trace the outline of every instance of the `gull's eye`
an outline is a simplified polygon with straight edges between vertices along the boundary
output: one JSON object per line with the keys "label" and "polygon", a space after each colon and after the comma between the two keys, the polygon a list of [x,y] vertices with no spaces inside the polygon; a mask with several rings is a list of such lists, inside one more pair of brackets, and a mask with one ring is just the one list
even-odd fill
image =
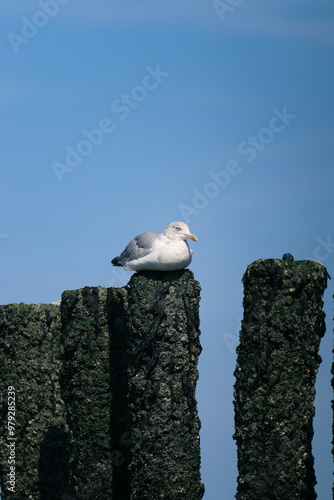
{"label": "gull's eye", "polygon": [[176,226],[175,225],[175,230],[178,231],[182,230],[181,229],[180,227]]}

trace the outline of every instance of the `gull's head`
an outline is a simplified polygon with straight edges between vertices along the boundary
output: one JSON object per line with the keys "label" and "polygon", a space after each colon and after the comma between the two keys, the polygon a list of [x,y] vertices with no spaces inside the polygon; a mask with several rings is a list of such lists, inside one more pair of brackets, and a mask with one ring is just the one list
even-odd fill
{"label": "gull's head", "polygon": [[169,239],[178,240],[183,240],[190,239],[194,241],[198,241],[198,239],[194,234],[190,233],[189,227],[183,222],[173,222],[169,224],[168,225],[165,230],[164,233]]}

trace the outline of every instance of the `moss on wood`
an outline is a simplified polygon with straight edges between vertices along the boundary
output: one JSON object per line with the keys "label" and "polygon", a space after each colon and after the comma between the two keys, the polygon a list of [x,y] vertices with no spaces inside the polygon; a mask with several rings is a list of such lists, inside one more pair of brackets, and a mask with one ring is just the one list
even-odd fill
{"label": "moss on wood", "polygon": [[195,390],[198,377],[197,363],[201,348],[199,341],[199,286],[190,270],[169,273],[143,272],[134,275],[127,286],[119,289],[92,287],[63,292],[61,305],[34,305],[16,304],[0,307],[0,386],[3,408],[0,468],[3,500],[14,498],[4,490],[7,472],[6,429],[8,404],[6,397],[8,385],[16,388],[16,498],[39,500],[126,500],[164,499],[173,500],[200,500],[203,495],[200,474],[199,422],[195,397]]}
{"label": "moss on wood", "polygon": [[1,368],[0,385],[2,408],[0,447],[1,452],[2,499],[6,500],[14,497],[12,492],[7,490],[8,458],[8,387],[12,385],[15,389],[15,460],[15,498],[26,499],[59,499],[66,489],[69,475],[66,447],[67,435],[65,427],[64,408],[60,393],[59,376],[60,361],[59,356],[60,324],[60,313],[58,305],[42,305],[13,304],[0,307],[0,364]]}
{"label": "moss on wood", "polygon": [[109,365],[109,332],[107,322],[107,289],[99,287],[85,287],[84,289],[63,292],[62,297],[61,309],[62,317],[62,364],[60,380],[62,394],[66,410],[66,418],[69,431],[69,448],[71,479],[70,487],[68,492],[78,499],[97,499],[106,500],[110,498],[112,473],[109,431],[110,421],[110,388]]}
{"label": "moss on wood", "polygon": [[314,414],[315,379],[321,359],[318,353],[320,341],[325,329],[322,295],[327,285],[327,270],[322,264],[311,261],[301,261],[269,259],[256,261],[248,267],[243,278],[244,288],[244,310],[235,377],[235,437],[238,448],[238,486],[236,498],[240,500],[316,499],[314,487],[316,481],[314,472],[311,445],[313,434],[312,422]]}
{"label": "moss on wood", "polygon": [[[195,396],[195,390],[198,377],[197,363],[201,348],[199,341],[199,285],[193,278],[190,270],[168,273],[144,272],[134,275],[125,289],[110,290],[110,329],[113,333],[111,345],[112,366],[116,366],[116,358],[124,358],[128,360],[118,375],[118,382],[123,389],[123,398],[115,390],[114,409],[114,446],[122,451],[125,461],[114,469],[114,499],[151,500],[163,499],[174,500],[199,500],[203,495],[203,486],[200,479],[199,421]],[[122,446],[122,437],[128,433],[128,446]],[[118,417],[120,413],[127,417],[122,420]]]}

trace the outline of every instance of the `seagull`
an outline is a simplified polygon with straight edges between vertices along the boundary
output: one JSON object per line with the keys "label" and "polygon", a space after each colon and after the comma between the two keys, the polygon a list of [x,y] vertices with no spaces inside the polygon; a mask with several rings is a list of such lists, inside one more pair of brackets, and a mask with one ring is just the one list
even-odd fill
{"label": "seagull", "polygon": [[131,240],[122,253],[111,261],[112,265],[122,267],[126,270],[133,271],[151,270],[164,271],[173,271],[182,269],[186,267],[191,263],[193,251],[190,248],[187,239],[198,241],[198,238],[194,234],[190,233],[189,227],[183,222],[173,222],[168,224],[163,233],[153,232],[142,233]]}

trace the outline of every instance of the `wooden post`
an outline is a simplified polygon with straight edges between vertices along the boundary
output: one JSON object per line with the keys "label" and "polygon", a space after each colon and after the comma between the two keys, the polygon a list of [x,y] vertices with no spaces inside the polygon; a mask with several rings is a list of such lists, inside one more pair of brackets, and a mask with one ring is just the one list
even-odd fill
{"label": "wooden post", "polygon": [[111,499],[112,470],[110,440],[110,403],[111,399],[109,365],[109,334],[107,322],[107,289],[99,287],[86,287],[79,290],[67,291],[62,294],[61,312],[62,316],[62,359],[63,363],[60,376],[61,389],[66,411],[66,418],[69,434],[69,448],[71,479],[70,487],[67,493],[77,499],[89,499],[98,498],[102,500]]}
{"label": "wooden post", "polygon": [[59,498],[66,491],[69,475],[64,409],[60,394],[59,379],[60,361],[59,357],[60,317],[59,305],[43,305],[10,304],[0,307],[0,391],[2,410],[0,442],[2,499],[7,500],[14,498],[27,499],[31,498],[52,499]]}
{"label": "wooden post", "polygon": [[[195,392],[198,376],[197,363],[201,348],[199,340],[199,299],[200,287],[189,270],[172,272],[143,272],[134,275],[130,281],[129,286],[121,289],[109,289],[109,322],[112,333],[111,351],[114,382],[122,391],[113,390],[112,416],[113,442],[115,449],[122,450],[120,461],[114,468],[114,499],[148,500],[167,499],[201,500],[204,488],[200,480],[200,469],[199,422]],[[119,366],[116,361],[123,359],[122,370],[116,373]]]}
{"label": "wooden post", "polygon": [[[15,437],[15,497],[22,499],[37,498],[41,500],[146,500],[201,500],[204,490],[200,477],[199,421],[195,393],[198,376],[197,363],[201,348],[199,340],[199,313],[200,287],[189,270],[172,272],[144,272],[133,275],[128,285],[122,288],[87,287],[63,293],[61,305],[34,305],[16,304],[0,307],[0,386],[3,408],[0,469],[3,500],[9,500],[13,494],[6,486],[8,470],[9,437]],[[15,434],[8,436],[9,415],[14,408],[9,399],[15,391]]]}
{"label": "wooden post", "polygon": [[256,261],[248,267],[243,278],[244,290],[244,310],[235,377],[235,437],[238,448],[238,485],[236,498],[242,500],[315,499],[315,477],[311,447],[313,432],[312,424],[314,413],[315,380],[321,358],[318,353],[320,341],[325,331],[322,296],[327,284],[327,270],[322,264],[311,261],[294,261],[289,253],[281,260],[273,259]]}

